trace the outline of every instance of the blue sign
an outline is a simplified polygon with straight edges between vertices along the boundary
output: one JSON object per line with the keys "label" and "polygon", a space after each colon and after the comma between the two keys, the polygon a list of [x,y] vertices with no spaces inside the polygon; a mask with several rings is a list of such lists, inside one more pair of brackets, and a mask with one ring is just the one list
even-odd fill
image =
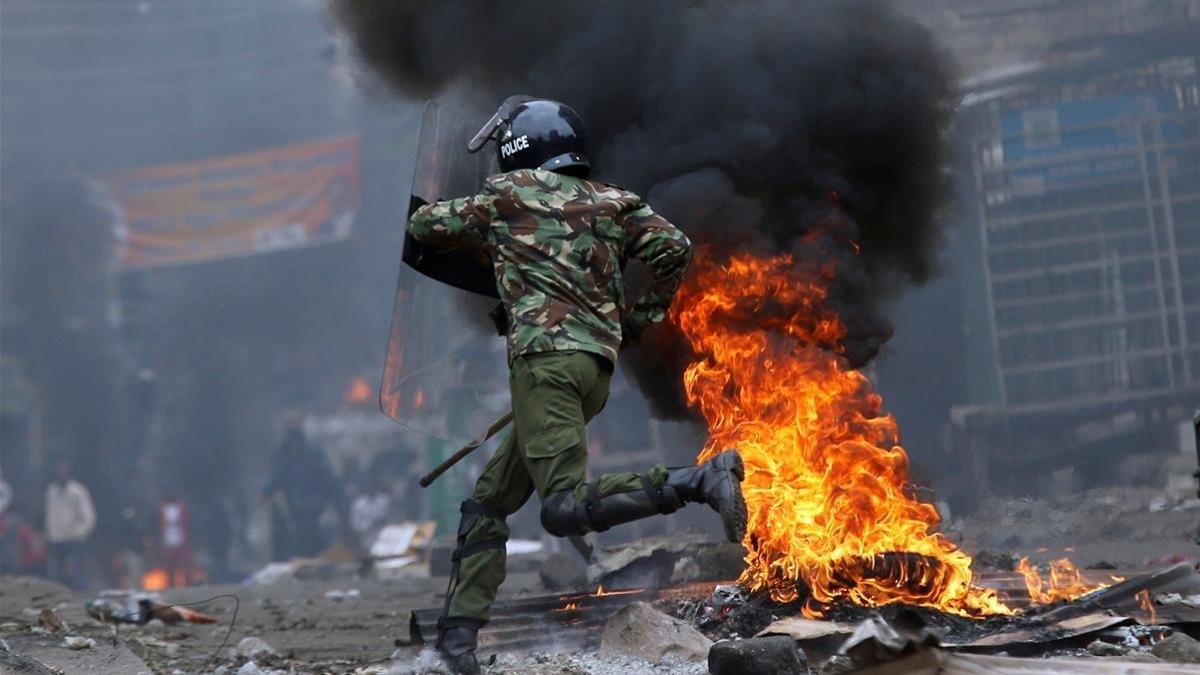
{"label": "blue sign", "polygon": [[[1174,93],[1167,91],[1141,93],[1127,96],[1072,102],[1005,112],[1001,118],[1003,158],[1012,178],[1012,186],[1020,192],[1033,193],[1099,178],[1131,174],[1139,171],[1137,124],[1142,123],[1143,144],[1148,148],[1154,144],[1153,127],[1145,122],[1155,115],[1175,110],[1177,106]],[[1160,122],[1163,143],[1179,139],[1180,131],[1177,121],[1165,119]]]}

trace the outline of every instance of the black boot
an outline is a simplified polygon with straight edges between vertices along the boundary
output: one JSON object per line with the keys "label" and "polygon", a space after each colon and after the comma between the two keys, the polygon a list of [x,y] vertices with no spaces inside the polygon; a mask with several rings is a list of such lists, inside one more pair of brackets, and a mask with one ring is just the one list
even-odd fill
{"label": "black boot", "polygon": [[741,459],[736,451],[727,451],[699,466],[669,469],[666,481],[656,486],[647,475],[642,477],[643,489],[600,497],[595,483],[588,485],[588,496],[581,502],[576,500],[573,491],[565,490],[549,495],[543,503],[541,511],[542,525],[554,536],[576,536],[590,531],[603,532],[613,526],[658,514],[670,514],[689,502],[706,503],[721,515],[726,535],[731,541],[740,542],[745,535],[747,511],[740,487],[744,472]]}
{"label": "black boot", "polygon": [[[435,646],[443,660],[453,673],[464,675],[472,675],[480,671],[475,652],[478,633],[485,623],[482,619],[460,616],[450,616],[452,601],[458,589],[458,577],[462,560],[490,549],[505,550],[506,537],[501,537],[479,540],[467,545],[466,540],[480,519],[486,517],[502,522],[504,517],[476,500],[465,500],[461,506],[462,515],[458,531],[457,545],[451,556],[451,570],[442,615],[438,622],[438,636]],[[502,566],[504,562],[502,556],[498,562]]]}
{"label": "black boot", "polygon": [[727,450],[700,465],[669,469],[665,485],[671,487],[684,501],[705,503],[720,514],[727,539],[732,542],[741,542],[745,535],[747,524],[747,510],[740,484],[744,477],[743,461],[736,450]]}
{"label": "black boot", "polygon": [[436,648],[440,656],[450,670],[457,675],[474,675],[480,672],[476,655],[477,637],[481,622],[460,618],[448,618],[439,622],[438,636]]}

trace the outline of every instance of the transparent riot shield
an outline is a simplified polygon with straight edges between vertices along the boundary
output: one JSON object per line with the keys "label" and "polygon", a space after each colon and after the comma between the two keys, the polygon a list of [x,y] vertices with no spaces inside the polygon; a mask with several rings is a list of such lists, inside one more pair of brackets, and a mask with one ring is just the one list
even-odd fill
{"label": "transparent riot shield", "polygon": [[[406,237],[379,400],[384,414],[431,439],[465,444],[510,408],[505,346],[488,314],[498,303],[490,259],[480,250],[460,248],[447,253],[426,247]],[[427,105],[423,119],[408,213],[429,202],[478,193],[485,177],[495,171],[493,153],[469,154],[465,148],[479,125],[432,101]]]}

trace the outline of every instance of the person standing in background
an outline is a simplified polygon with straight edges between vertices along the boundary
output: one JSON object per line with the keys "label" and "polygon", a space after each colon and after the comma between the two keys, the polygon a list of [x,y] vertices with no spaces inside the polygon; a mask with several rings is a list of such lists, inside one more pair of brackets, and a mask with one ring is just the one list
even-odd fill
{"label": "person standing in background", "polygon": [[80,566],[84,544],[96,527],[96,515],[93,500],[87,488],[73,477],[71,464],[64,459],[57,462],[55,479],[46,487],[46,521],[45,534],[48,552],[48,576],[71,587],[75,587],[82,582]]}
{"label": "person standing in background", "polygon": [[285,560],[295,557],[315,557],[321,553],[323,546],[319,525],[320,518],[327,506],[334,506],[342,514],[341,491],[323,450],[308,441],[303,430],[303,417],[296,413],[290,413],[285,419],[285,438],[273,454],[270,474],[260,493],[272,505],[272,554],[274,560]]}
{"label": "person standing in background", "polygon": [[0,531],[4,530],[4,524],[3,520],[9,506],[13,499],[13,491],[11,487],[3,478],[2,474],[0,474]]}
{"label": "person standing in background", "polygon": [[161,565],[167,572],[172,586],[179,587],[187,586],[193,581],[194,567],[190,541],[189,513],[187,501],[172,484],[166,491],[158,506],[158,549]]}

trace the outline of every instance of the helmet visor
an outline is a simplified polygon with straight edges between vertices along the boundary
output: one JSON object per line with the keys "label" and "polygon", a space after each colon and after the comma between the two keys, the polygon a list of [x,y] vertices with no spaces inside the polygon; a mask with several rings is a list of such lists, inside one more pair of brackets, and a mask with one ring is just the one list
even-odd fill
{"label": "helmet visor", "polygon": [[495,138],[502,124],[508,122],[518,106],[529,101],[536,100],[536,98],[526,95],[515,95],[508,97],[468,143],[467,149],[469,153],[477,152],[490,140]]}

